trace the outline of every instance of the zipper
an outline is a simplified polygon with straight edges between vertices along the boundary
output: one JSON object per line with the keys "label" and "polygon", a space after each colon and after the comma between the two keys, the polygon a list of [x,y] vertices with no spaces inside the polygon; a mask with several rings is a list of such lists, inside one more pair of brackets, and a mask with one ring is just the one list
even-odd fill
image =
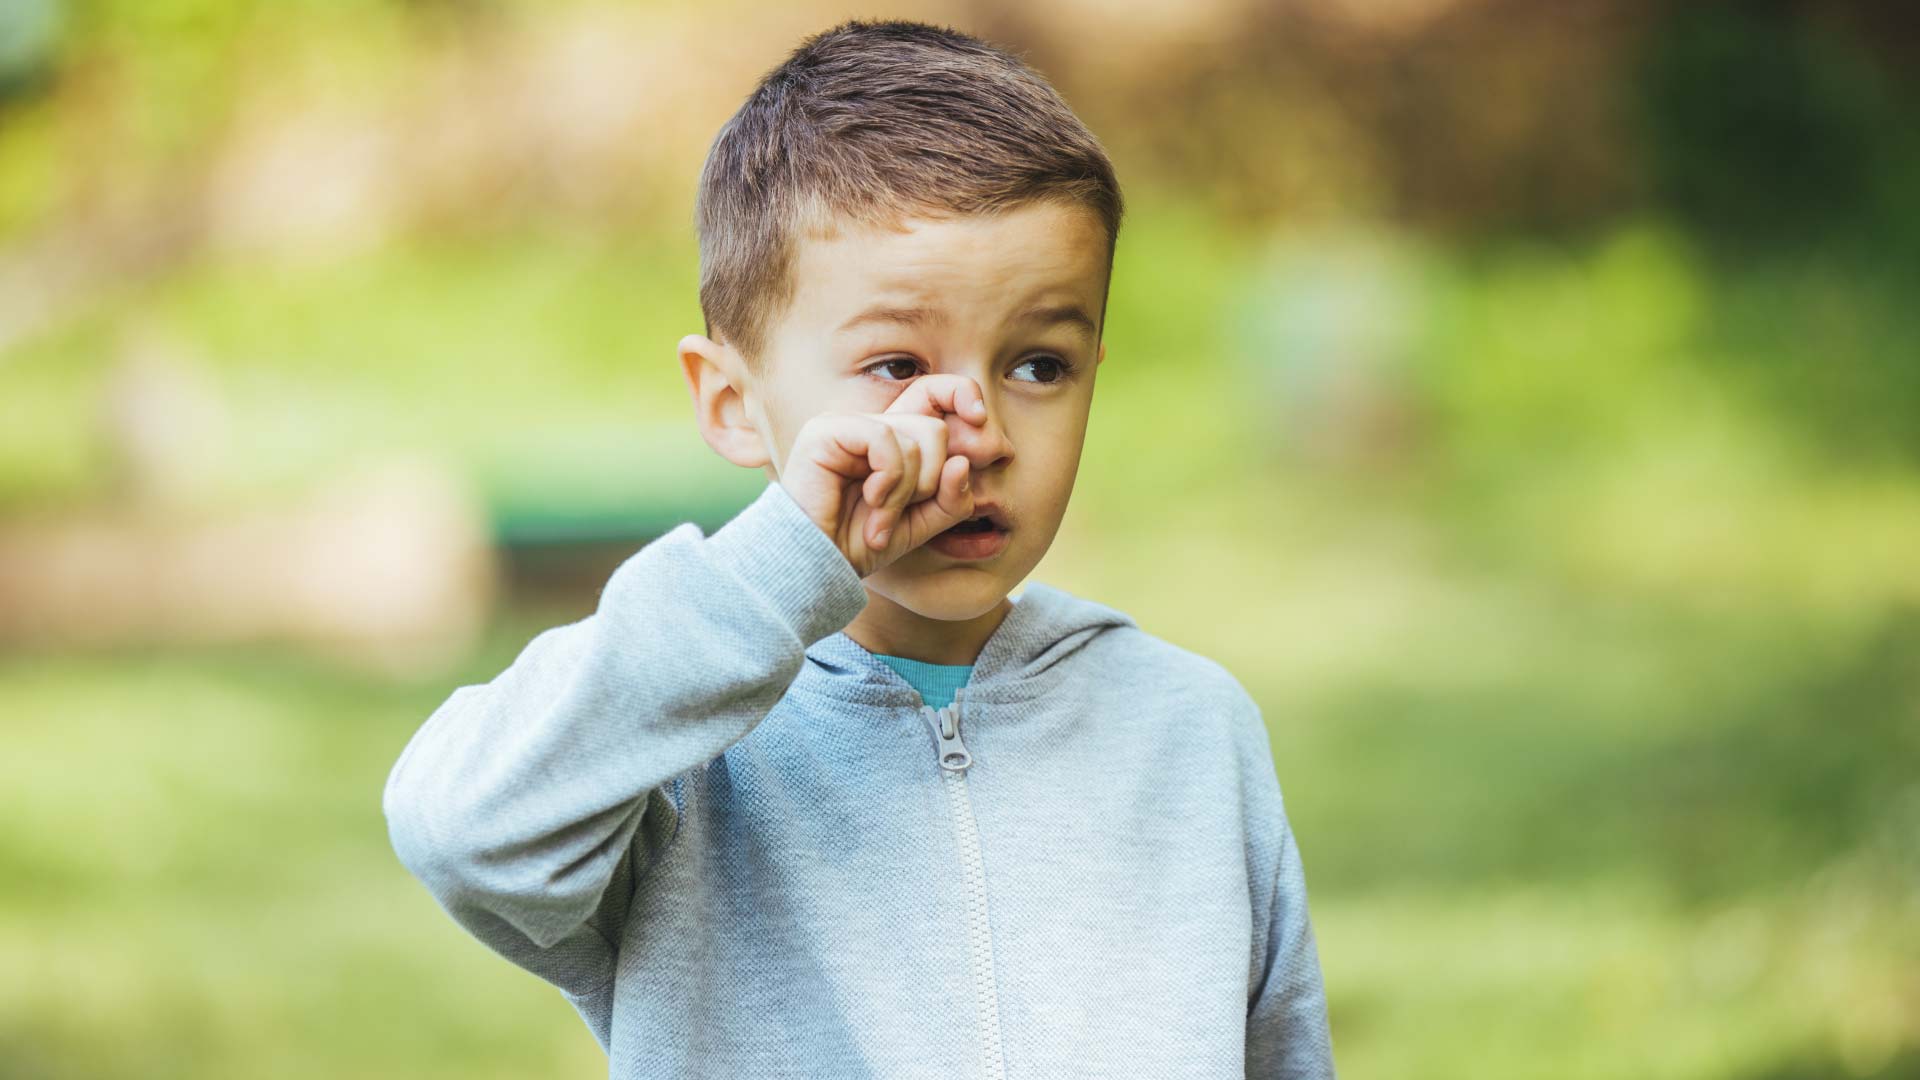
{"label": "zipper", "polygon": [[953,703],[938,710],[924,704],[920,708],[932,723],[937,744],[937,757],[950,807],[952,824],[964,880],[966,933],[975,995],[977,1024],[982,1046],[984,1075],[992,1080],[1003,1080],[1005,1072],[1001,1041],[981,847],[966,780],[966,771],[973,759],[961,739],[962,696],[967,688],[956,689]]}

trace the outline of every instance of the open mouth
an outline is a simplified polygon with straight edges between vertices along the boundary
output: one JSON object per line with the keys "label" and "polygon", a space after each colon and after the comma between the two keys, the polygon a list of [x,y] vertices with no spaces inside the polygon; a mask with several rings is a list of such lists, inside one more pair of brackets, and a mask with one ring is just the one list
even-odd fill
{"label": "open mouth", "polygon": [[989,518],[982,516],[962,522],[948,528],[945,532],[952,533],[984,533],[994,531],[998,528]]}
{"label": "open mouth", "polygon": [[1009,543],[1010,531],[999,526],[990,512],[953,525],[932,538],[926,546],[954,560],[981,560],[992,559],[1005,551]]}

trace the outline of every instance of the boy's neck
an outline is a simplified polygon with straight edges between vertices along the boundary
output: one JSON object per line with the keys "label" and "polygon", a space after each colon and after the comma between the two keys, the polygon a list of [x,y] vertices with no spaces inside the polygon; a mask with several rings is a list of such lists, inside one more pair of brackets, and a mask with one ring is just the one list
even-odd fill
{"label": "boy's neck", "polygon": [[973,665],[988,639],[1012,609],[1014,603],[1004,596],[992,609],[970,620],[944,620],[927,618],[870,589],[868,606],[843,630],[852,640],[874,655],[887,655],[942,665]]}

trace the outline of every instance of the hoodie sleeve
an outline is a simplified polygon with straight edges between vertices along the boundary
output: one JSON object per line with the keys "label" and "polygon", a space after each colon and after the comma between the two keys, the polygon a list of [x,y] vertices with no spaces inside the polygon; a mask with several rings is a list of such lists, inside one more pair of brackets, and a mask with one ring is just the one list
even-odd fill
{"label": "hoodie sleeve", "polygon": [[1266,887],[1256,890],[1256,923],[1250,982],[1245,1073],[1250,1080],[1332,1080],[1335,1076],[1326,1001],[1315,936],[1309,913],[1303,865],[1285,810],[1266,732],[1257,704],[1252,706],[1259,753],[1251,754],[1248,767],[1252,769],[1249,832],[1254,851],[1250,863]]}
{"label": "hoodie sleeve", "polygon": [[[809,645],[844,628],[868,603],[862,579],[834,543],[774,481],[758,497],[708,537],[693,523],[680,524],[634,553],[612,573],[591,616],[536,635],[509,667],[487,683],[459,687],[427,718],[402,751],[383,788],[383,810],[397,857],[458,923],[498,954],[561,988],[590,1020],[602,1011],[635,882],[671,843],[678,826],[678,776],[719,756],[766,717],[799,672]],[[604,1022],[593,1029],[605,1046]]]}

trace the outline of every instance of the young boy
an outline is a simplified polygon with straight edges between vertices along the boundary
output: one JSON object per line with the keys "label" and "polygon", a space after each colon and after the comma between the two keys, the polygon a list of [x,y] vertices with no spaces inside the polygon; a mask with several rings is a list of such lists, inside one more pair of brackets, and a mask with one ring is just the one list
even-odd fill
{"label": "young boy", "polygon": [[1071,494],[1092,397],[1122,198],[1105,152],[1044,79],[1007,52],[960,33],[919,23],[851,21],[806,39],[720,131],[701,178],[698,212],[706,334],[682,338],[678,351],[703,437],[721,456],[770,478],[761,495],[709,536],[684,523],[643,547],[614,571],[590,617],[543,632],[492,682],[458,688],[425,722],[393,767],[382,801],[398,856],[469,933],[563,991],[609,1054],[612,1077],[1333,1077],[1324,995],[1303,877],[1258,707],[1223,666],[1153,637],[1122,612],[1038,582],[1008,598],[1051,544]]}

